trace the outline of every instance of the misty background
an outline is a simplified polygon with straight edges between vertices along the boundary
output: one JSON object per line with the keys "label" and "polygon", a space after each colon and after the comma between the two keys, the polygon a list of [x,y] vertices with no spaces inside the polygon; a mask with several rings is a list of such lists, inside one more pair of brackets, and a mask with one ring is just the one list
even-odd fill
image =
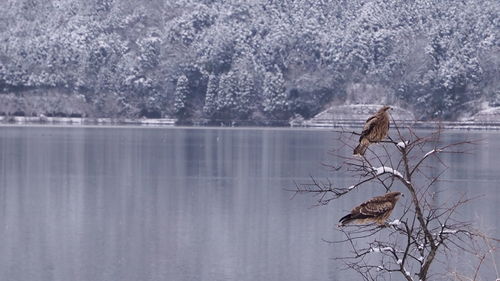
{"label": "misty background", "polygon": [[312,117],[331,106],[349,104],[393,104],[409,110],[420,120],[456,120],[470,116],[479,111],[500,105],[499,58],[499,3],[495,0],[419,0],[409,1],[389,0],[379,1],[345,0],[235,1],[185,0],[181,1],[51,0],[3,0],[0,6],[0,115],[132,118],[178,118],[182,123],[200,119],[207,124],[228,120],[246,120],[258,124],[287,122],[291,119]]}

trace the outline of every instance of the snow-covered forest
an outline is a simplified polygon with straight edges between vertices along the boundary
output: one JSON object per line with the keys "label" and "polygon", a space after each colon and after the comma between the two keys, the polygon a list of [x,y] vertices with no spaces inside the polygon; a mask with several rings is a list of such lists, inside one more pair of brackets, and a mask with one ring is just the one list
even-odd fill
{"label": "snow-covered forest", "polygon": [[147,1],[117,0],[3,0],[0,6],[0,114],[33,116],[43,114],[49,116],[126,117],[174,117],[187,122],[191,120],[247,120],[259,123],[302,117],[309,118],[329,106],[337,104],[381,103],[395,104],[413,111],[419,120],[453,120],[487,107],[500,105],[499,0],[281,0],[231,0],[151,0]]}

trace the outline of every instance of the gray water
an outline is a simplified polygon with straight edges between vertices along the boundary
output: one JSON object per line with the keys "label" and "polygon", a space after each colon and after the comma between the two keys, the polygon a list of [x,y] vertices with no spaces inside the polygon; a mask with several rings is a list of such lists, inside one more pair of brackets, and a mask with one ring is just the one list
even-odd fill
{"label": "gray water", "polygon": [[[338,144],[334,132],[310,130],[230,129],[85,128],[26,127],[0,127],[0,280],[39,281],[46,280],[57,281],[228,280],[358,280],[357,276],[338,268],[342,266],[331,259],[348,250],[341,245],[330,245],[321,240],[339,237],[335,227],[337,221],[351,207],[373,195],[380,194],[380,190],[357,190],[344,200],[323,207],[311,208],[315,201],[311,196],[300,196],[290,199],[292,194],[283,188],[293,187],[293,181],[307,181],[309,176],[324,177],[330,173],[320,164],[332,160],[328,152]],[[445,156],[452,163],[444,178],[450,180],[439,184],[440,188],[488,195],[464,207],[465,216],[476,219],[481,227],[498,236],[500,196],[496,190],[499,184],[500,144],[498,133],[454,132],[444,136],[448,140],[457,140],[463,137],[485,138],[472,154]],[[351,184],[352,179],[346,175],[335,177],[335,183],[341,186]]]}

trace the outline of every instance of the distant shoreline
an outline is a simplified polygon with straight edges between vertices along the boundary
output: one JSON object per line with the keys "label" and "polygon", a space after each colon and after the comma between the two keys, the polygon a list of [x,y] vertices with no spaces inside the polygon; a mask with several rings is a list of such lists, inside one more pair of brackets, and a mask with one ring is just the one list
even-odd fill
{"label": "distant shoreline", "polygon": [[72,117],[47,117],[43,116],[39,117],[10,116],[0,116],[0,124],[39,125],[74,125],[78,126],[85,125],[101,125],[105,126],[116,125],[130,125],[153,126],[175,126],[176,119],[163,118],[161,119],[147,119],[109,118],[94,118]]}
{"label": "distant shoreline", "polygon": [[[440,128],[444,129],[463,130],[500,130],[500,121],[498,122],[462,121],[422,121],[400,120],[396,120],[400,127],[412,125],[411,126],[416,129],[433,129]],[[319,128],[317,127],[332,128],[345,128],[358,127],[363,126],[365,120],[332,120],[330,121],[322,120],[320,121],[315,121],[309,122],[305,121],[307,127],[312,127]]]}
{"label": "distant shoreline", "polygon": [[[41,126],[45,125],[52,126],[56,125],[71,126],[98,126],[116,126],[161,127],[200,127],[223,128],[234,127],[238,128],[253,127],[274,127],[272,126],[253,125],[245,126],[213,126],[198,125],[195,121],[193,126],[180,125],[176,125],[176,119],[166,118],[157,119],[103,118],[58,117],[44,117],[0,116],[0,126],[9,125],[34,125]],[[434,129],[438,128],[458,130],[500,130],[500,121],[496,122],[462,121],[420,121],[398,120],[400,126],[406,126],[411,125],[416,129]],[[290,122],[290,126],[273,126],[280,128],[304,128],[318,129],[341,128],[358,128],[364,124],[365,120],[349,119],[351,120],[342,119],[340,120],[305,120],[301,122]]]}

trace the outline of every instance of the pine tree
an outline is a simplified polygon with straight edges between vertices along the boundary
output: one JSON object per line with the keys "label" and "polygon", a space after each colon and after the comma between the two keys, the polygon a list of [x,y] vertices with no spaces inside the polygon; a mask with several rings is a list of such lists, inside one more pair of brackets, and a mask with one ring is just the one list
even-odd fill
{"label": "pine tree", "polygon": [[238,119],[248,119],[248,117],[254,110],[255,99],[254,94],[254,83],[253,78],[247,71],[243,71],[239,74],[238,81],[238,90],[236,100],[235,108]]}
{"label": "pine tree", "polygon": [[220,76],[219,85],[219,94],[217,97],[217,110],[221,113],[223,119],[229,119],[233,116],[232,112],[235,106],[236,101],[235,99],[237,91],[237,81],[235,75],[233,71],[230,71]]}
{"label": "pine tree", "polygon": [[278,70],[276,73],[267,72],[264,77],[263,94],[264,98],[263,103],[263,107],[265,112],[277,118],[282,118],[286,114],[288,110],[288,106],[287,95],[285,90],[283,74]]}
{"label": "pine tree", "polygon": [[185,75],[181,75],[178,79],[177,81],[176,88],[174,95],[174,112],[177,117],[181,118],[185,117],[187,104],[186,103],[189,92],[188,84],[188,80],[186,76]]}
{"label": "pine tree", "polygon": [[212,73],[209,77],[206,93],[205,99],[205,103],[203,108],[203,112],[210,118],[213,116],[217,109],[217,99],[218,85],[219,81],[217,76],[213,74]]}
{"label": "pine tree", "polygon": [[139,41],[138,43],[140,51],[139,59],[142,65],[146,69],[151,69],[159,65],[160,59],[161,41],[158,37],[150,36]]}

